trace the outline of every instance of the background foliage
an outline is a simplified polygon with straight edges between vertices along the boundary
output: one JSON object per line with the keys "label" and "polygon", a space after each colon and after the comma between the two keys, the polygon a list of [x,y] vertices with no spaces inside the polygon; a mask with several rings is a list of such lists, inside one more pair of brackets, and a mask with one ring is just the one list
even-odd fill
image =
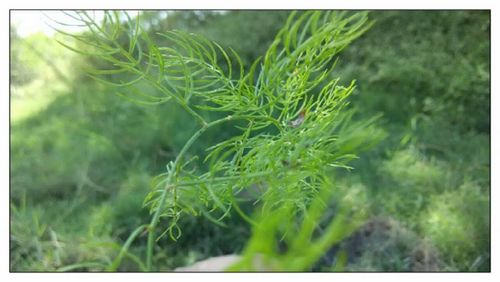
{"label": "background foliage", "polygon": [[[489,53],[490,14],[482,11],[378,11],[369,13],[375,23],[372,28],[342,52],[332,79],[340,76],[344,85],[356,78],[358,86],[350,99],[355,119],[369,118],[381,113],[380,129],[388,133],[386,139],[351,163],[353,170],[337,172],[335,176],[339,197],[352,206],[366,211],[366,220],[341,245],[326,252],[314,270],[383,271],[434,270],[449,271],[489,271],[489,255],[490,124]],[[148,220],[148,211],[142,208],[142,201],[149,191],[151,178],[165,171],[165,165],[173,159],[196,128],[195,121],[173,104],[137,105],[111,94],[114,90],[85,76],[83,68],[103,63],[76,56],[43,34],[35,34],[25,38],[16,37],[15,26],[11,29],[11,271],[102,270],[115,258],[131,231]],[[154,33],[175,28],[198,33],[238,52],[246,65],[263,55],[288,16],[288,11],[252,12],[245,11],[215,12],[184,11],[176,12],[147,12],[142,16],[151,36],[160,45],[168,43]],[[158,269],[167,271],[215,255],[250,252],[245,246],[251,235],[248,225],[239,217],[228,217],[226,230],[199,217],[181,218],[183,236],[175,243],[166,239],[160,240],[153,260]],[[144,267],[135,255],[144,251],[147,237],[143,236],[134,242],[119,271],[137,271]],[[192,151],[203,153],[206,147],[235,134],[229,126],[207,132]],[[157,90],[142,84],[140,88],[152,93]],[[283,259],[284,264],[294,265],[295,261]]]}

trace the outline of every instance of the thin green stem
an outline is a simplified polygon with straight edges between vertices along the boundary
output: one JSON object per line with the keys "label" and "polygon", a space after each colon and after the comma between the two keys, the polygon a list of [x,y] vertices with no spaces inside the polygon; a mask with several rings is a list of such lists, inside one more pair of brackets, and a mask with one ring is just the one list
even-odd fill
{"label": "thin green stem", "polygon": [[172,186],[175,190],[175,185],[172,185],[172,180],[176,171],[177,171],[177,167],[181,160],[192,145],[206,130],[214,126],[219,124],[233,119],[232,115],[206,124],[191,136],[173,162],[172,167],[168,174],[165,188],[162,192],[159,202],[148,228],[149,233],[148,234],[147,250],[146,259],[146,269],[151,272],[152,264],[152,260],[153,250],[155,239],[155,230],[157,225],[159,221],[160,216],[163,210],[163,206],[165,202],[168,192],[168,191]]}
{"label": "thin green stem", "polygon": [[[168,90],[166,90],[164,86],[159,83],[154,79],[148,75],[144,77],[150,82],[159,90],[164,93],[173,97],[179,105],[183,108],[199,122],[202,126],[206,126],[207,124],[203,117],[202,117],[191,108],[184,100],[180,98],[176,95],[170,94]],[[138,70],[140,74],[140,72],[142,71]]]}
{"label": "thin green stem", "polygon": [[132,233],[126,241],[119,254],[115,259],[111,265],[107,268],[107,271],[116,271],[116,270],[119,266],[121,262],[121,261],[126,254],[128,250],[128,249],[135,238],[140,235],[143,230],[148,226],[146,225],[142,225],[137,228]]}
{"label": "thin green stem", "polygon": [[213,183],[229,181],[243,179],[247,179],[259,177],[263,176],[267,176],[276,172],[271,172],[267,171],[269,172],[262,172],[243,175],[239,175],[223,177],[209,178],[201,180],[193,181],[181,182],[176,184],[175,186],[177,187],[190,186],[207,183]]}
{"label": "thin green stem", "polygon": [[[163,93],[174,98],[175,101],[191,115],[203,126],[207,126],[207,122],[197,113],[190,107],[187,104],[183,99],[171,93],[162,85],[155,79],[153,78],[145,72],[135,67],[130,67],[124,66],[129,70],[139,75],[141,75],[151,83],[159,90]],[[138,65],[137,61],[125,50],[119,45],[116,46],[119,48],[121,53],[129,59],[134,64]]]}

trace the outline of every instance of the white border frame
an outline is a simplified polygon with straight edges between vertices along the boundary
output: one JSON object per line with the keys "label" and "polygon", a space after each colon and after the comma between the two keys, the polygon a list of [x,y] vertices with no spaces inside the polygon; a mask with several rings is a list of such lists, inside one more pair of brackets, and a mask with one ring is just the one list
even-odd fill
{"label": "white border frame", "polygon": [[[9,64],[8,32],[2,33],[2,53],[3,59],[1,80],[4,91],[0,102],[0,115],[2,119],[0,129],[2,134],[1,145],[0,178],[2,182],[1,197],[3,202],[0,214],[4,228],[0,233],[0,274],[5,277],[1,281],[38,280],[45,279],[53,281],[100,279],[111,281],[135,280],[145,278],[149,280],[167,281],[192,280],[204,281],[208,280],[227,281],[254,281],[262,279],[282,279],[286,281],[302,281],[307,278],[322,281],[330,281],[334,279],[356,281],[379,279],[383,281],[420,281],[434,278],[453,281],[465,279],[484,279],[492,281],[499,273],[499,243],[493,238],[500,238],[499,227],[499,182],[494,170],[498,168],[499,147],[495,144],[500,144],[499,133],[500,133],[498,95],[498,54],[493,50],[499,50],[499,18],[500,12],[494,0],[464,1],[422,0],[418,1],[390,0],[371,1],[367,0],[322,1],[314,0],[288,1],[284,2],[259,0],[248,1],[226,0],[195,1],[191,0],[169,1],[130,0],[114,1],[90,0],[84,1],[46,0],[37,2],[26,0],[9,1],[2,0],[0,4],[2,8],[1,15],[2,22],[7,24],[9,20],[9,9],[147,9],[361,9],[406,9],[410,10],[427,9],[484,9],[491,10],[491,144],[491,239],[491,269],[492,273],[426,273],[420,274],[406,273],[402,274],[388,273],[236,273],[229,274],[219,273],[214,274],[202,273],[177,274],[173,273],[117,273],[113,274],[97,273],[80,274],[34,273],[9,273],[9,206],[7,202],[9,198],[9,139]],[[6,24],[3,29],[7,31]]]}

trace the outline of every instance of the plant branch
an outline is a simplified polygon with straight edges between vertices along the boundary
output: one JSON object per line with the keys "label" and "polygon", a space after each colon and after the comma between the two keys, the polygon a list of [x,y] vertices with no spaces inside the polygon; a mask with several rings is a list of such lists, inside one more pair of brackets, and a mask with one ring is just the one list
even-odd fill
{"label": "plant branch", "polygon": [[201,180],[193,181],[181,182],[176,184],[175,186],[178,187],[183,187],[190,186],[207,183],[213,183],[229,181],[243,179],[247,179],[265,176],[271,175],[272,174],[276,172],[266,171],[268,172],[263,172],[255,173],[244,175],[239,175],[223,177],[210,178]]}
{"label": "plant branch", "polygon": [[146,263],[146,269],[150,272],[152,265],[152,261],[153,247],[155,240],[155,230],[159,220],[166,198],[168,191],[171,187],[176,187],[172,185],[172,180],[179,164],[181,160],[192,145],[206,130],[214,126],[219,124],[233,119],[232,115],[206,124],[191,136],[191,137],[186,143],[172,164],[171,170],[169,171],[166,182],[165,188],[162,192],[159,202],[152,219],[148,228],[149,233],[148,234],[147,250]]}

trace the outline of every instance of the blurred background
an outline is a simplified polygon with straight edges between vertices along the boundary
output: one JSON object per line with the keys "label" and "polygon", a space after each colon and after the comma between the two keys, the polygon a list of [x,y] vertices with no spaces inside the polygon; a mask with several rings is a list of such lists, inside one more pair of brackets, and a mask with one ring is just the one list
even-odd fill
{"label": "blurred background", "polygon": [[[389,136],[350,165],[355,169],[335,175],[337,186],[356,195],[354,204],[368,208],[368,221],[344,243],[349,255],[346,271],[490,271],[490,13],[486,11],[372,11],[370,17],[376,22],[371,29],[342,52],[332,79],[338,77],[346,84],[355,78],[358,86],[352,97],[350,106],[357,109],[357,118],[368,118],[380,113],[384,116],[378,124]],[[194,121],[173,104],[150,106],[137,105],[115,95],[113,89],[87,77],[84,68],[103,64],[73,53],[58,43],[74,44],[68,38],[53,32],[44,22],[52,22],[47,17],[61,21],[71,21],[58,12],[12,11],[10,31],[11,40],[10,89],[11,117],[10,226],[10,271],[102,271],[115,257],[132,230],[148,221],[148,211],[142,208],[142,201],[150,189],[150,180],[162,172],[196,128]],[[140,11],[142,24],[160,46],[162,41],[155,33],[171,29],[180,29],[200,34],[238,52],[247,66],[264,53],[287,18],[289,11]],[[182,219],[183,235],[176,243],[166,238],[158,242],[154,262],[160,270],[167,271],[213,256],[241,252],[251,233],[248,225],[238,217],[230,217],[227,230],[201,218]],[[146,239],[145,235],[136,240],[119,271],[140,271],[140,259],[136,256],[145,252]],[[226,127],[219,132],[209,131],[193,150],[199,152],[232,133]],[[73,27],[69,32],[84,32]]]}

